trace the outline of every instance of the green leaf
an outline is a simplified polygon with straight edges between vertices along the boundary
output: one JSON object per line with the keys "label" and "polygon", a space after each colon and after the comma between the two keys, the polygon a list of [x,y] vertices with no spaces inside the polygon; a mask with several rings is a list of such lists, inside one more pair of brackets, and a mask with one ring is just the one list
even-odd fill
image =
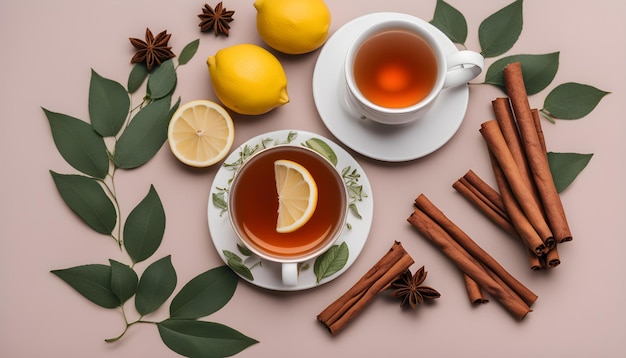
{"label": "green leaf", "polygon": [[102,136],[105,137],[116,136],[125,122],[130,110],[130,100],[128,94],[123,86],[118,82],[102,77],[92,69],[88,100],[89,114],[92,128]]}
{"label": "green leaf", "polygon": [[239,243],[237,243],[237,247],[239,252],[243,255],[245,256],[249,256],[253,255],[253,252],[243,245]]}
{"label": "green leaf", "polygon": [[349,250],[347,245],[344,241],[341,245],[334,245],[327,251],[316,259],[314,263],[314,271],[318,284],[323,279],[332,275],[341,270],[347,262],[349,255]]}
{"label": "green leaf", "polygon": [[590,113],[598,104],[603,97],[610,93],[598,89],[592,86],[571,82],[562,84],[553,89],[547,96],[544,102],[544,110],[548,112],[553,118],[566,119],[579,119]]}
{"label": "green leaf", "polygon": [[132,268],[125,264],[109,259],[111,267],[111,290],[119,299],[123,303],[125,302],[136,293],[138,282],[138,276]]}
{"label": "green leaf", "polygon": [[42,108],[49,122],[54,142],[59,152],[66,161],[69,164],[77,170],[85,174],[102,179],[107,175],[109,168],[109,159],[103,138],[95,132],[89,124],[79,119],[59,113],[52,112]]}
{"label": "green leaf", "polygon": [[135,64],[129,76],[127,85],[129,93],[134,93],[142,84],[148,76],[149,72],[144,62]]}
{"label": "green leaf", "polygon": [[462,13],[444,1],[442,0],[437,0],[434,16],[430,23],[440,30],[452,41],[460,44],[464,44],[466,40],[468,31],[466,20]]}
{"label": "green leaf", "polygon": [[179,354],[188,357],[225,357],[234,355],[242,351],[252,345],[259,342],[227,326],[217,323],[193,320],[175,319],[168,319],[157,324],[158,329],[162,340],[170,349]]}
{"label": "green leaf", "polygon": [[232,297],[236,289],[238,281],[238,277],[226,266],[221,266],[207,271],[197,276],[187,283],[172,300],[170,307],[170,316],[173,318],[184,318],[195,319],[209,315],[221,309]]}
{"label": "green leaf", "polygon": [[485,57],[495,57],[502,54],[511,49],[518,39],[522,31],[523,23],[522,0],[517,0],[493,14],[483,21],[479,27],[479,40],[482,51],[481,54]]}
{"label": "green leaf", "polygon": [[130,169],[138,167],[144,164],[152,158],[162,146],[167,138],[167,128],[171,117],[169,108],[170,98],[168,97],[149,103],[137,113],[123,132],[116,144],[113,160],[117,168]]}
{"label": "green leaf", "polygon": [[171,94],[176,86],[177,78],[172,59],[169,59],[157,67],[149,76],[147,86],[149,96],[154,99],[159,99],[167,96]]}
{"label": "green leaf", "polygon": [[594,154],[566,153],[548,152],[548,161],[557,191],[560,193],[571,184],[578,175],[587,165]]}
{"label": "green leaf", "polygon": [[333,150],[327,143],[322,140],[318,138],[312,138],[305,141],[304,146],[317,152],[327,159],[335,166],[337,165],[338,161],[337,155]]}
{"label": "green leaf", "polygon": [[72,287],[78,292],[93,303],[105,308],[115,308],[120,306],[121,302],[120,300],[111,289],[111,267],[100,264],[91,264],[65,269],[50,271]]}
{"label": "green leaf", "polygon": [[114,206],[102,187],[95,179],[79,175],[71,175],[61,174],[50,171],[56,187],[63,200],[70,208],[74,212],[89,226],[98,233],[110,235],[115,227],[117,222],[117,214]]}
{"label": "green leaf", "polygon": [[212,196],[212,200],[213,204],[216,208],[220,209],[220,215],[221,215],[226,212],[227,212],[227,203],[225,199],[225,194],[224,192],[220,192],[218,193],[213,193]]}
{"label": "green leaf", "polygon": [[183,65],[189,62],[193,57],[196,53],[199,46],[199,39],[196,39],[185,46],[178,57],[178,61],[179,65]]}
{"label": "green leaf", "polygon": [[500,59],[492,64],[488,69],[486,74],[485,83],[497,86],[504,90],[503,70],[509,63],[520,62],[522,67],[524,81],[526,89],[528,95],[532,95],[537,93],[544,89],[551,83],[555,76],[559,65],[559,52],[549,53],[550,54],[532,55],[526,54],[509,56]]}
{"label": "green leaf", "polygon": [[154,254],[160,245],[164,234],[166,217],[162,203],[152,184],[149,191],[142,201],[129,213],[124,226],[124,246],[134,263],[140,262],[145,260]]}
{"label": "green leaf", "polygon": [[159,308],[170,296],[173,292],[176,286],[177,278],[175,270],[171,262],[171,255],[169,255],[149,265],[142,274],[138,284],[135,300],[135,305],[137,312],[143,316],[152,312]]}
{"label": "green leaf", "polygon": [[253,275],[250,269],[246,266],[241,257],[234,253],[228,250],[223,250],[224,255],[227,259],[227,265],[235,272],[248,280],[253,281],[254,279]]}

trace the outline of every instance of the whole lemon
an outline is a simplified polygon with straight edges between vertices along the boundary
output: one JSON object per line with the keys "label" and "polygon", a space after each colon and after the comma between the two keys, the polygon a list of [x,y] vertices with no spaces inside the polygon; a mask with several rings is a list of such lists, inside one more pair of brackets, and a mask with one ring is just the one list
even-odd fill
{"label": "whole lemon", "polygon": [[214,90],[218,98],[225,106],[238,113],[248,115],[257,115],[269,112],[273,108],[289,103],[289,97],[287,91],[287,78],[281,63],[273,54],[259,46],[251,44],[239,44],[221,49],[213,56],[208,57],[207,63]]}
{"label": "whole lemon", "polygon": [[301,54],[310,52],[320,47],[327,40],[331,19],[330,11],[323,0],[256,0],[254,6],[257,11],[256,23],[258,32],[267,45],[281,52],[288,54]]}

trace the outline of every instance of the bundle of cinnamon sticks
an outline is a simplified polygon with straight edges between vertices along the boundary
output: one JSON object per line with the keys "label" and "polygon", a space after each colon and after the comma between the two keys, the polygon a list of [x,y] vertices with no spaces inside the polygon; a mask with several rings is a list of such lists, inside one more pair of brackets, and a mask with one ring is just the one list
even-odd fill
{"label": "bundle of cinnamon sticks", "polygon": [[492,102],[496,119],[482,123],[480,131],[488,147],[491,164],[499,192],[490,187],[471,170],[453,184],[454,188],[477,207],[496,224],[521,241],[527,249],[530,265],[533,270],[555,267],[561,263],[556,245],[573,239],[559,195],[554,184],[547,157],[546,145],[537,110],[530,108],[523,78],[521,64],[517,62],[504,67],[503,75],[508,98],[498,98]]}
{"label": "bundle of cinnamon sticks", "polygon": [[483,290],[500,302],[514,317],[520,320],[526,316],[531,311],[530,307],[538,297],[509,273],[491,256],[457,226],[424,195],[420,194],[415,200],[415,207],[414,211],[407,220],[427,239],[442,251],[464,274],[467,287],[477,294],[479,300],[484,301]]}
{"label": "bundle of cinnamon sticks", "polygon": [[347,291],[340,297],[323,310],[316,318],[334,335],[343,329],[350,322],[381,292],[390,287],[392,283],[406,271],[414,262],[413,258],[409,255],[400,242],[395,241],[390,250],[364,275]]}

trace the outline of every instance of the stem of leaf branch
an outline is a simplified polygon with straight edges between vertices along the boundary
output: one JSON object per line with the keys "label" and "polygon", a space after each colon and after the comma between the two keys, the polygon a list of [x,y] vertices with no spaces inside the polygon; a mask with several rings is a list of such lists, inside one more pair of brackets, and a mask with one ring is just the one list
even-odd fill
{"label": "stem of leaf branch", "polygon": [[138,323],[151,324],[158,324],[158,322],[142,320],[141,317],[137,320],[132,322],[128,322],[124,309],[122,304],[122,306],[120,306],[125,323],[125,327],[121,334],[116,337],[105,339],[105,342],[110,343],[116,342],[124,336],[130,327]]}
{"label": "stem of leaf branch", "polygon": [[111,237],[118,243],[121,251],[123,243],[121,229],[121,208],[117,199],[116,193],[115,182],[115,177],[114,179],[116,169],[114,167],[112,173],[106,175],[110,180],[111,184],[109,185],[106,180],[101,180],[101,182],[111,198],[116,210],[118,218],[117,229],[117,236],[111,233]]}

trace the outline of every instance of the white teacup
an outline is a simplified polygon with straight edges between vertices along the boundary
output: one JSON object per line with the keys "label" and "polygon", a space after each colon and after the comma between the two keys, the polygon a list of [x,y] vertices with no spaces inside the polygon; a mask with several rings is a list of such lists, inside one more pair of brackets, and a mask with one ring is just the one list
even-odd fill
{"label": "white teacup", "polygon": [[[298,282],[298,264],[315,258],[327,251],[336,243],[346,225],[348,206],[348,196],[346,186],[340,173],[332,163],[320,154],[308,148],[301,146],[286,144],[264,149],[247,158],[234,175],[229,191],[228,210],[231,224],[239,239],[248,249],[261,258],[281,265],[282,281],[285,286],[296,286]],[[274,162],[281,159],[291,160],[300,164],[308,170],[316,183],[318,191],[316,208],[312,216],[304,226],[290,233],[277,233],[276,228],[278,198],[275,185],[274,172]]]}
{"label": "white teacup", "polygon": [[475,78],[483,71],[484,59],[479,53],[465,50],[446,55],[440,43],[431,32],[430,24],[401,19],[389,19],[374,23],[358,34],[348,49],[344,65],[346,86],[345,93],[345,103],[348,110],[354,115],[363,119],[367,118],[380,123],[392,125],[405,124],[416,120],[427,111],[435,101],[442,89],[462,85]]}

